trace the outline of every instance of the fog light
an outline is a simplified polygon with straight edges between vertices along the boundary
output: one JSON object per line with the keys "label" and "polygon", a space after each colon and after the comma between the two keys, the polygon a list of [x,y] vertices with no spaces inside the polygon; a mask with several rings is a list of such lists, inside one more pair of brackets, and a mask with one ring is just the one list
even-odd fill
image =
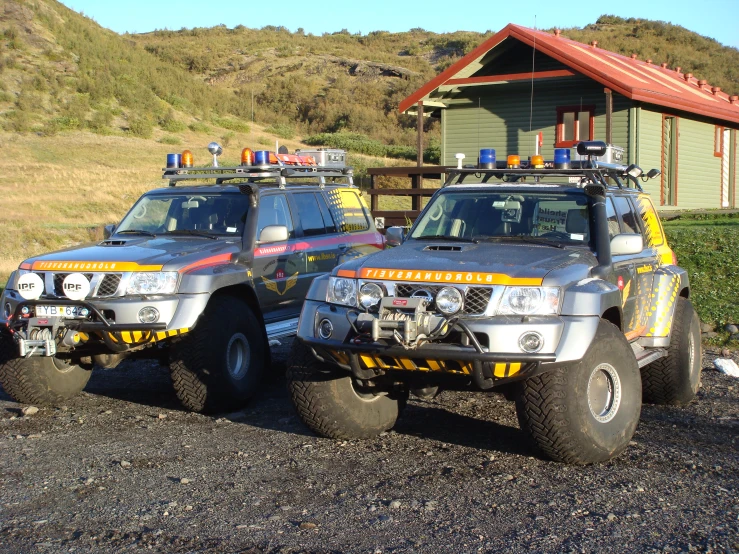
{"label": "fog light", "polygon": [[89,311],[87,308],[80,308],[78,312],[81,317],[88,317],[90,312]]}
{"label": "fog light", "polygon": [[30,309],[28,306],[24,306],[21,310],[22,315],[29,315],[30,313]]}
{"label": "fog light", "polygon": [[148,324],[157,322],[159,318],[159,312],[156,308],[152,307],[144,307],[139,311],[138,316],[139,321],[142,323]]}
{"label": "fog light", "polygon": [[318,331],[319,337],[324,340],[328,340],[332,336],[333,330],[333,326],[330,320],[324,319],[319,322]]}
{"label": "fog light", "polygon": [[11,305],[8,303],[6,303],[4,307],[4,314],[6,319],[7,319],[11,316],[12,312]]}
{"label": "fog light", "polygon": [[527,332],[522,335],[519,339],[519,345],[522,351],[529,353],[535,353],[539,352],[542,348],[544,344],[543,337],[539,333],[535,332]]}

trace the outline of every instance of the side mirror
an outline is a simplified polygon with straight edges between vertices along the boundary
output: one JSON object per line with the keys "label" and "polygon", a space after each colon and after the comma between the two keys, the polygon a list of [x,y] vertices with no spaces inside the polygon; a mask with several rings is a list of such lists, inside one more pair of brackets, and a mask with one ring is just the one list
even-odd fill
{"label": "side mirror", "polygon": [[400,245],[404,240],[406,232],[406,228],[398,226],[394,226],[387,228],[385,238],[386,236],[386,245],[389,247],[395,247]]}
{"label": "side mirror", "polygon": [[621,234],[614,236],[611,240],[611,252],[612,256],[627,255],[634,255],[642,252],[644,248],[642,235],[638,234]]}
{"label": "side mirror", "polygon": [[270,225],[263,228],[258,239],[260,244],[286,241],[290,237],[286,226],[280,225]]}
{"label": "side mirror", "polygon": [[106,239],[110,238],[114,232],[115,228],[115,224],[108,224],[110,225],[105,225],[103,231],[103,238]]}

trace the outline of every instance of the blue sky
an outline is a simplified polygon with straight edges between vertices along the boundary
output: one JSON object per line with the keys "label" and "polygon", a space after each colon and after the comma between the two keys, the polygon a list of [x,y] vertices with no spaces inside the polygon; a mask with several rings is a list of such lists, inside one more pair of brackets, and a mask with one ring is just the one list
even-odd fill
{"label": "blue sky", "polygon": [[373,30],[404,31],[417,27],[437,32],[498,30],[510,22],[540,28],[584,26],[605,13],[627,17],[636,17],[667,21],[713,38],[726,45],[739,47],[739,0],[622,0],[615,2],[568,0],[533,1],[527,0],[497,0],[458,2],[431,0],[408,2],[383,0],[330,2],[306,1],[256,2],[245,0],[218,0],[212,3],[192,0],[128,0],[123,2],[94,0],[62,0],[65,5],[92,18],[100,24],[119,33],[212,26],[222,24],[231,27],[241,24],[255,29],[267,25],[284,26],[293,31],[301,27],[307,32],[318,34],[344,29],[365,34]]}

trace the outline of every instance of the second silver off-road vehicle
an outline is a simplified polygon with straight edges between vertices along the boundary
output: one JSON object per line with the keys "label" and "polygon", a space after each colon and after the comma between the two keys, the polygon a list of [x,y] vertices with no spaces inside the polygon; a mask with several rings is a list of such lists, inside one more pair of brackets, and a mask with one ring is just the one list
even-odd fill
{"label": "second silver off-road vehicle", "polygon": [[[404,238],[399,227],[388,229],[388,243],[400,246],[340,265],[331,275],[314,280],[304,306],[288,373],[291,396],[301,418],[315,433],[342,439],[374,436],[393,427],[410,393],[429,398],[443,388],[499,390],[515,401],[520,424],[549,458],[570,463],[591,463],[609,459],[626,449],[639,421],[642,401],[683,405],[695,396],[700,382],[701,354],[699,321],[689,299],[690,289],[686,272],[677,265],[651,201],[639,186],[640,168],[582,161],[567,169],[475,168],[454,170]],[[605,144],[583,144],[583,154],[603,153]],[[645,178],[658,175],[654,169]]]}

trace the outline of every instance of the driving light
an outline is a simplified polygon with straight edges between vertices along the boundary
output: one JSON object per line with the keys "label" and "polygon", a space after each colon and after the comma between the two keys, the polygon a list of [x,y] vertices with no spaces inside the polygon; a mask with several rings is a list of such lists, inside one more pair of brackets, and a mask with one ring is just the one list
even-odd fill
{"label": "driving light", "polygon": [[463,305],[463,297],[461,293],[457,288],[451,287],[444,287],[437,293],[435,301],[436,308],[445,315],[452,315],[460,311]]}
{"label": "driving light", "polygon": [[155,307],[148,306],[141,309],[138,313],[138,318],[141,323],[148,324],[154,323],[158,321],[160,315],[159,311]]}
{"label": "driving light", "polygon": [[542,348],[544,344],[543,338],[538,332],[525,332],[519,339],[519,346],[523,352],[530,353],[530,354],[539,352]]}
{"label": "driving light", "polygon": [[383,289],[377,283],[364,283],[360,289],[359,301],[362,307],[369,309],[379,304],[384,294]]}
{"label": "driving light", "polygon": [[556,287],[506,287],[501,300],[498,312],[501,315],[552,315],[558,313],[560,289]]}
{"label": "driving light", "polygon": [[126,290],[127,294],[136,295],[171,294],[175,292],[177,281],[178,272],[134,272],[130,279]]}
{"label": "driving light", "polygon": [[357,280],[338,277],[330,277],[327,295],[327,302],[337,304],[355,307],[357,304]]}

